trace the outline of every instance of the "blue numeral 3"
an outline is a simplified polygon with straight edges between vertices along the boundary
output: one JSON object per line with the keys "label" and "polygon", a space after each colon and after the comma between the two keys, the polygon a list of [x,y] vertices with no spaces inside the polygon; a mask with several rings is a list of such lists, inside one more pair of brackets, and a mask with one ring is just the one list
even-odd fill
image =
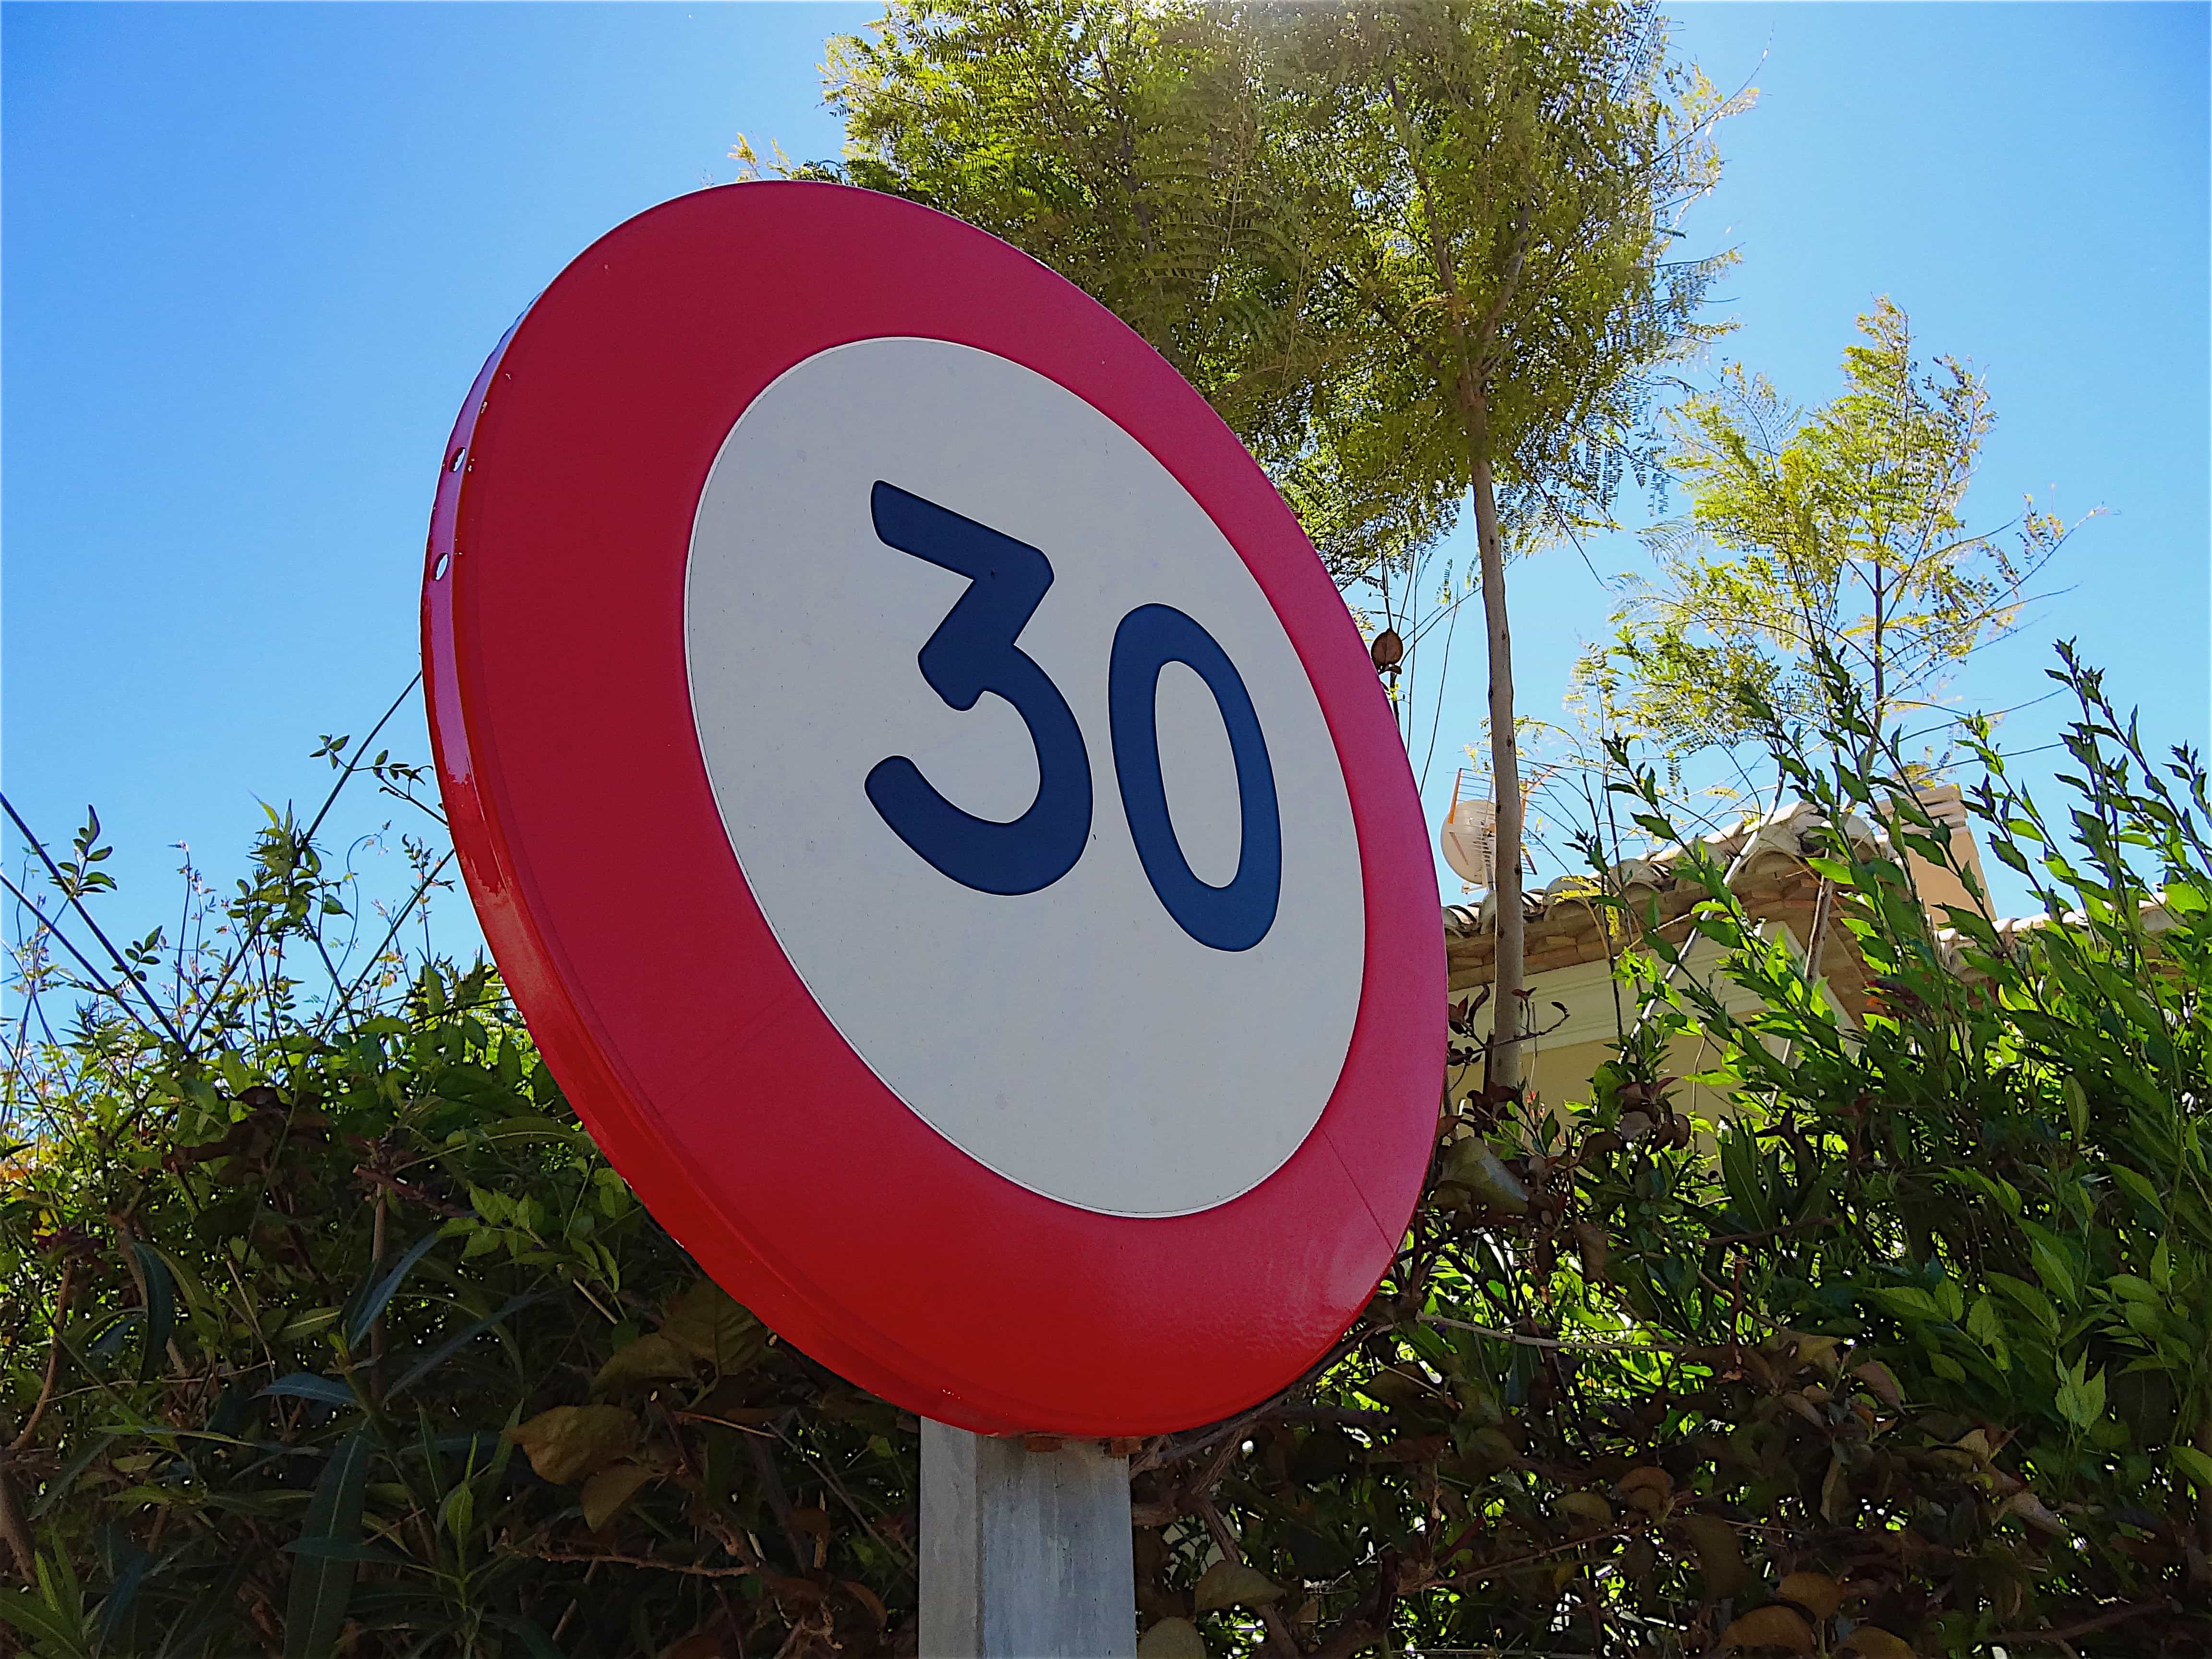
{"label": "blue numeral 3", "polygon": [[988,691],[1011,703],[1029,728],[1041,775],[1036,796],[1022,817],[1003,823],[975,817],[946,800],[904,756],[883,760],[866,777],[866,793],[886,823],[917,854],[946,876],[971,888],[1003,896],[1036,892],[1058,880],[1081,857],[1093,815],[1091,773],[1081,731],[1066,701],[1042,670],[1014,643],[1054,580],[1051,566],[1042,551],[888,483],[877,482],[871,495],[874,528],[885,544],[971,579],[971,585],[921,647],[916,660],[925,680],[950,707],[967,711]]}

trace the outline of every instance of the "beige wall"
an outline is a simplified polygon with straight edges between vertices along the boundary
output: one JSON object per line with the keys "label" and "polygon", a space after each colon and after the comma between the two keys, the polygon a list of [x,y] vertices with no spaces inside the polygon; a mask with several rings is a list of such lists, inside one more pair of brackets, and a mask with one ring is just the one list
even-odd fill
{"label": "beige wall", "polygon": [[[1638,1012],[1634,988],[1615,981],[1611,965],[1602,959],[1532,976],[1532,1022],[1539,1033],[1529,1044],[1529,1078],[1534,1098],[1559,1109],[1589,1103],[1590,1078],[1612,1055],[1620,1032],[1632,1023]],[[1754,995],[1717,973],[1720,947],[1700,937],[1688,951],[1681,974],[1713,988],[1731,1012],[1747,1018],[1760,1006]],[[1676,1038],[1667,1054],[1665,1071],[1686,1079],[1719,1063],[1718,1048],[1693,1032]],[[1707,1086],[1685,1082],[1675,1094],[1676,1104],[1693,1115],[1712,1119],[1729,1115],[1728,1097]],[[1450,1097],[1455,1103],[1480,1085],[1480,1062],[1455,1070],[1450,1079]],[[1785,925],[1771,921],[1767,926],[1802,956],[1802,944]],[[1831,1006],[1846,1029],[1855,1029],[1856,1022],[1831,998]]]}

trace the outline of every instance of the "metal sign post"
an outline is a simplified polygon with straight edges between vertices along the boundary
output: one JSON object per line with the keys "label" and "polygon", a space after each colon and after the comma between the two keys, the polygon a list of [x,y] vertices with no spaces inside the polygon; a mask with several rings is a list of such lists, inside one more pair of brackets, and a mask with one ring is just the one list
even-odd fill
{"label": "metal sign post", "polygon": [[[928,1641],[945,1654],[1103,1655],[1130,1648],[1127,1471],[1095,1443],[1218,1421],[1282,1387],[1328,1348],[1364,1304],[1402,1238],[1430,1153],[1443,1063],[1442,944],[1419,799],[1367,650],[1297,520],[1206,403],[1117,319],[1046,268],[970,226],[893,198],[836,185],[773,182],[691,192],[611,231],[546,287],[482,370],[444,456],[423,578],[426,680],[439,775],[464,873],[505,981],[576,1111],[640,1198],[726,1289],[816,1360],[927,1420]],[[1068,1436],[1052,1453],[981,1436]]]}
{"label": "metal sign post", "polygon": [[1021,1437],[987,1437],[924,1419],[921,1451],[921,1659],[1131,1659],[1135,1645],[1128,1459],[1110,1454],[1097,1441],[1069,1440],[1051,1449],[1031,1449]]}

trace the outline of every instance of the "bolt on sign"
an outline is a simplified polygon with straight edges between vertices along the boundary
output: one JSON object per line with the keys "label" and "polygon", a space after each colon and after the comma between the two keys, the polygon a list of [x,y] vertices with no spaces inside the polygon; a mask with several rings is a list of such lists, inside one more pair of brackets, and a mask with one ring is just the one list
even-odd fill
{"label": "bolt on sign", "polygon": [[1277,1390],[1325,1351],[1370,1295],[1406,1229],[1430,1150],[1442,1075],[1443,965],[1418,798],[1366,649],[1297,521],[1206,402],[1108,311],[1017,250],[945,215],[842,185],[774,182],[697,191],[629,220],[575,259],[532,305],[481,371],[445,455],[426,567],[422,625],[438,769],[469,888],[507,985],[577,1109],[619,1172],[713,1276],[801,1350],[910,1410],[972,1431],[1127,1436],[1212,1421]]}

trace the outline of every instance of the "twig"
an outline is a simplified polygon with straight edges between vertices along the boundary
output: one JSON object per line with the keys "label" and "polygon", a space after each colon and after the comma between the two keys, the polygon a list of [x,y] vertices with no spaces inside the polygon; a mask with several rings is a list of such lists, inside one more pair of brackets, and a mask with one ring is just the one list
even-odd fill
{"label": "twig", "polygon": [[1499,1329],[1425,1313],[1419,1316],[1420,1322],[1467,1331],[1500,1340],[1548,1351],[1582,1352],[1697,1352],[1710,1345],[1677,1343],[1657,1340],[1627,1341],[1571,1341]]}
{"label": "twig", "polygon": [[[420,672],[414,675],[356,750],[312,821],[295,839],[299,846],[309,844],[379,734],[422,681]],[[183,1046],[188,1050],[214,1010],[219,996],[260,933],[263,918],[257,914],[241,932],[237,945],[206,995],[200,1013]]]}
{"label": "twig", "polygon": [[2159,1603],[2140,1603],[2115,1609],[2069,1626],[2038,1631],[2014,1631],[2000,1632],[1988,1638],[1989,1642],[2003,1644],[2043,1642],[2063,1644],[2075,1637],[2094,1633],[2148,1613],[2169,1610]]}
{"label": "twig", "polygon": [[[1205,1523],[1224,1555],[1241,1567],[1249,1565],[1237,1539],[1219,1514],[1203,1487],[1191,1492],[1188,1503]],[[1279,1644],[1285,1656],[1298,1656],[1302,1651],[1280,1613],[1271,1603],[1262,1603],[1257,1610],[1269,1633],[1270,1645]]]}
{"label": "twig", "polygon": [[1589,1545],[1601,1539],[1623,1536],[1638,1528],[1628,1526],[1614,1526],[1538,1551],[1532,1553],[1498,1563],[1488,1564],[1432,1581],[1431,1588],[1477,1583],[1500,1573]]}
{"label": "twig", "polygon": [[57,1291],[48,1356],[41,1390],[27,1419],[7,1449],[11,1455],[27,1449],[53,1394],[64,1346],[62,1331],[73,1285],[76,1263],[65,1260]]}
{"label": "twig", "polygon": [[367,1182],[386,1190],[394,1195],[419,1205],[442,1217],[454,1218],[470,1216],[473,1212],[436,1198],[418,1188],[365,1164],[358,1164],[352,1170],[356,1176]]}
{"label": "twig", "polygon": [[757,1574],[758,1569],[751,1566],[712,1567],[621,1554],[526,1549],[502,1545],[501,1553],[513,1556],[557,1563],[620,1565],[711,1578],[737,1577]]}
{"label": "twig", "polygon": [[91,978],[94,987],[117,1004],[148,1036],[159,1042],[159,1035],[133,1005],[104,979],[96,967],[34,902],[9,878],[0,875],[0,886],[37,916],[43,931],[60,944]]}
{"label": "twig", "polygon": [[130,964],[111,942],[76,893],[72,890],[45,847],[3,794],[0,794],[0,806],[32,848],[72,908],[81,916],[121,974],[125,982],[137,990],[150,1011],[179,1047],[186,1047],[184,1038],[150,994],[135,977]]}
{"label": "twig", "polygon": [[779,1436],[782,1443],[823,1477],[829,1486],[857,1520],[870,1538],[886,1551],[902,1559],[909,1570],[919,1566],[915,1556],[902,1541],[896,1541],[879,1533],[829,1463],[793,1443],[787,1436]]}

